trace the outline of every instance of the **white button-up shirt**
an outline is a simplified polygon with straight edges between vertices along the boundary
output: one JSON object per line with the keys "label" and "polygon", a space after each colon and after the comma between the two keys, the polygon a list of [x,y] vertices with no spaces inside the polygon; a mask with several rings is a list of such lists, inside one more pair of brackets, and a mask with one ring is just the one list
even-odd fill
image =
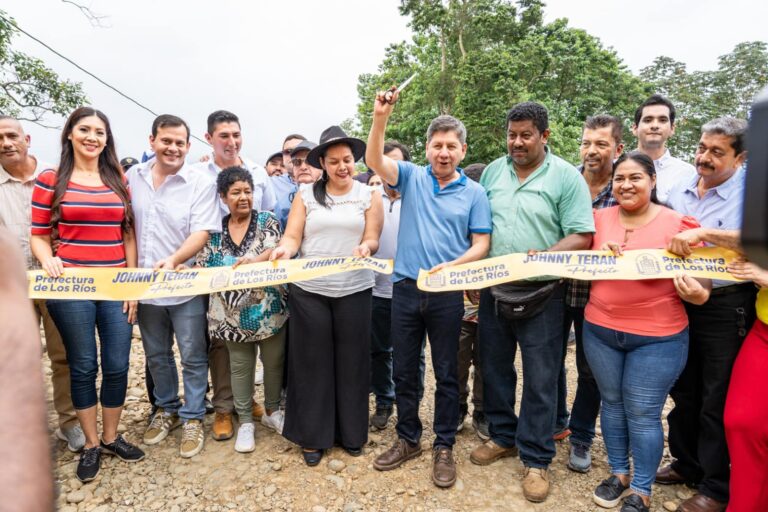
{"label": "white button-up shirt", "polygon": [[39,263],[32,254],[30,247],[31,199],[36,178],[44,170],[55,167],[36,159],[36,167],[32,176],[26,181],[22,181],[10,175],[4,168],[0,165],[0,226],[6,227],[19,239],[27,264],[27,269],[40,269]]}
{"label": "white button-up shirt", "polygon": [[[276,205],[276,196],[270,179],[265,169],[247,158],[241,156],[242,164],[251,174],[254,183],[253,192],[253,208],[260,211],[266,210],[273,211]],[[222,169],[215,163],[214,154],[211,154],[208,162],[201,162],[194,164],[196,168],[204,172],[215,181]],[[229,214],[229,208],[224,200],[220,200],[220,206],[223,217]]]}
{"label": "white button-up shirt", "polygon": [[671,156],[669,150],[666,150],[663,156],[659,160],[654,160],[654,164],[656,171],[656,188],[658,201],[663,204],[667,204],[670,191],[681,181],[687,181],[693,178],[697,174],[694,166],[680,159]]}
{"label": "white button-up shirt", "polygon": [[[207,176],[186,163],[176,174],[167,176],[164,182],[155,190],[151,170],[156,160],[152,159],[147,162],[133,166],[127,173],[131,193],[138,253],[138,266],[142,268],[152,268],[156,262],[173,254],[192,233],[201,231],[216,232],[221,231],[221,217],[215,183]],[[141,303],[165,306],[182,304],[193,297],[174,297],[169,298],[145,300]],[[187,262],[191,267],[193,259]]]}

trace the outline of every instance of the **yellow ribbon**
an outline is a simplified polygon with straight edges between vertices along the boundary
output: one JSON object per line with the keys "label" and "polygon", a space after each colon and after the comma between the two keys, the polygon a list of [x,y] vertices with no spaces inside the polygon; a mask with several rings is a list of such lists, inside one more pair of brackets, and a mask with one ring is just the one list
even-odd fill
{"label": "yellow ribbon", "polygon": [[50,277],[42,270],[28,271],[29,297],[35,299],[140,300],[205,294],[216,292],[277,285],[316,278],[349,271],[366,269],[390,275],[393,269],[393,261],[373,258],[339,257],[324,258],[284,260],[243,265],[234,269],[230,266],[223,267],[197,268],[177,272],[164,270],[116,268],[66,268],[63,275],[55,279]]}
{"label": "yellow ribbon", "polygon": [[541,252],[533,255],[517,253],[449,267],[433,273],[421,269],[418,278],[418,289],[434,292],[479,289],[507,282],[545,276],[583,280],[635,280],[672,278],[676,275],[683,274],[694,277],[733,281],[738,281],[725,268],[738,256],[736,252],[716,247],[696,248],[688,258],[681,258],[662,249],[634,250],[625,252],[618,257],[609,252],[587,251]]}

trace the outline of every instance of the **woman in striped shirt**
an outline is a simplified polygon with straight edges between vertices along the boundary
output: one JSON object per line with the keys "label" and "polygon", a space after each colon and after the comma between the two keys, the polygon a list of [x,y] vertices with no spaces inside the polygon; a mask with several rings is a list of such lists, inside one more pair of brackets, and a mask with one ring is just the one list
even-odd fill
{"label": "woman in striped shirt", "polygon": [[[31,249],[49,276],[56,278],[62,275],[67,267],[136,267],[137,255],[128,185],[118,161],[109,122],[104,113],[89,107],[82,107],[71,113],[62,133],[59,171],[49,169],[39,174],[32,197]],[[130,462],[141,460],[145,454],[116,433],[126,393],[132,330],[132,323],[135,319],[136,302],[67,300],[47,300],[47,307],[62,336],[70,368],[72,400],[86,438],[86,444],[77,467],[77,477],[83,482],[93,480],[99,472],[101,452],[110,454]],[[103,431],[100,440],[97,429],[97,404],[96,379],[98,368],[96,330],[101,344],[102,380],[100,400],[102,407]],[[74,285],[63,282],[57,286],[68,286],[75,293]],[[59,241],[54,254],[52,239]]]}

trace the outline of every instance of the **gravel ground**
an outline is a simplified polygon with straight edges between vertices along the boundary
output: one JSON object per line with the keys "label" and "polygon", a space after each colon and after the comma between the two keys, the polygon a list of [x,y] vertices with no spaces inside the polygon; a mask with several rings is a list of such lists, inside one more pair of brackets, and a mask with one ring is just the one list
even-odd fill
{"label": "gravel ground", "polygon": [[[109,457],[103,458],[100,475],[87,485],[81,484],[74,475],[78,457],[51,435],[57,467],[58,505],[62,512],[151,511],[177,512],[242,510],[291,511],[453,511],[478,510],[543,511],[601,511],[591,500],[593,488],[608,475],[605,450],[599,431],[593,450],[593,467],[589,474],[578,474],[567,470],[568,442],[558,443],[556,459],[550,467],[551,494],[543,504],[531,504],[524,499],[520,483],[523,467],[518,458],[503,459],[487,467],[474,466],[469,460],[470,451],[481,442],[472,429],[470,419],[458,436],[454,452],[457,463],[458,478],[455,486],[447,490],[438,489],[430,482],[431,459],[428,453],[393,471],[382,473],[373,469],[372,460],[395,440],[393,420],[385,431],[371,433],[362,457],[352,458],[339,448],[332,449],[317,468],[304,466],[298,447],[258,423],[256,430],[256,451],[247,455],[234,452],[234,439],[217,443],[209,436],[213,416],[207,416],[205,423],[207,435],[204,451],[192,459],[181,459],[178,454],[180,431],[176,430],[162,443],[151,447],[140,445],[147,453],[145,460],[131,465]],[[134,339],[127,401],[120,429],[128,439],[138,443],[142,438],[150,408],[144,386],[144,355],[139,339]],[[655,486],[652,511],[674,510],[681,500],[690,496],[693,492],[682,486]],[[428,367],[427,390],[421,412],[425,427],[423,444],[431,446],[434,380]],[[567,358],[570,403],[572,402],[576,376],[574,347],[570,345]],[[51,432],[56,426],[51,399],[50,370],[44,359]],[[263,390],[257,386],[257,397],[263,398]],[[666,448],[663,464],[670,460]]]}

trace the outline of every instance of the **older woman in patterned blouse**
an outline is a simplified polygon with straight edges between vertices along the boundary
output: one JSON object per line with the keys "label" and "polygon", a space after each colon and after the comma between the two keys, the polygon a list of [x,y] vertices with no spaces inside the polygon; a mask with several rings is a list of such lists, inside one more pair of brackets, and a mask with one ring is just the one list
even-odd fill
{"label": "older woman in patterned blouse", "polygon": [[[264,371],[264,381],[266,414],[262,418],[262,423],[282,434],[283,413],[279,408],[284,364],[286,308],[286,289],[278,286],[215,293],[211,295],[208,316],[210,338],[225,341],[230,354],[231,380],[235,408],[240,422],[234,450],[244,453],[255,450],[252,404],[257,342],[260,346]],[[246,169],[232,166],[219,173],[216,188],[231,212],[222,219],[222,232],[211,236],[208,243],[196,257],[196,266],[213,267],[267,261],[272,250],[280,240],[279,220],[270,212],[253,210],[252,177]]]}

